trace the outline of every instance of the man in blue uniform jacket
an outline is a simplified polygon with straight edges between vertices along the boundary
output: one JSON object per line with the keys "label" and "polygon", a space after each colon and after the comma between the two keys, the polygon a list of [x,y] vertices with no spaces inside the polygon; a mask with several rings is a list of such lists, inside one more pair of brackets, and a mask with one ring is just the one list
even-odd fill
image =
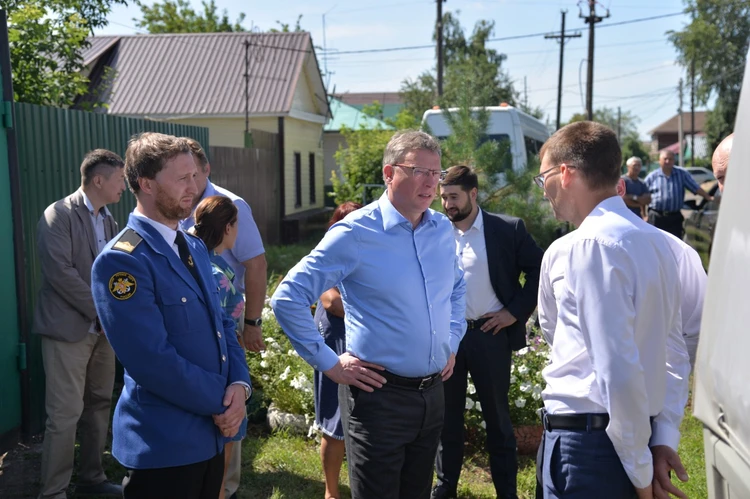
{"label": "man in blue uniform jacket", "polygon": [[98,315],[105,333],[125,370],[125,385],[114,413],[112,454],[129,471],[123,482],[123,498],[153,499],[215,499],[219,496],[223,472],[223,449],[225,441],[235,435],[245,414],[245,402],[250,394],[250,379],[243,351],[236,338],[234,322],[222,313],[207,250],[202,241],[179,230],[178,222],[190,215],[197,188],[195,181],[197,170],[186,140],[162,134],[145,133],[131,139],[126,153],[125,170],[128,183],[137,200],[137,207],[131,215],[126,228],[105,247],[93,265],[92,289]]}

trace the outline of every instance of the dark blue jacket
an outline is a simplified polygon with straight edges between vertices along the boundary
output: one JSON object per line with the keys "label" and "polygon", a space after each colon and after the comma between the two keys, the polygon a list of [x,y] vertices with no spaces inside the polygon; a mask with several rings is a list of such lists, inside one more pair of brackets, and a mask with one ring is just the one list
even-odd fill
{"label": "dark blue jacket", "polygon": [[125,385],[114,412],[112,455],[125,467],[135,469],[163,468],[191,464],[209,459],[221,452],[226,441],[213,422],[212,415],[224,412],[223,397],[228,385],[237,381],[250,382],[245,356],[236,338],[234,321],[223,314],[206,247],[200,239],[187,235],[186,239],[201,281],[198,285],[188,269],[156,229],[132,214],[126,228],[106,246],[93,265],[92,290],[97,312],[106,335],[125,370]]}

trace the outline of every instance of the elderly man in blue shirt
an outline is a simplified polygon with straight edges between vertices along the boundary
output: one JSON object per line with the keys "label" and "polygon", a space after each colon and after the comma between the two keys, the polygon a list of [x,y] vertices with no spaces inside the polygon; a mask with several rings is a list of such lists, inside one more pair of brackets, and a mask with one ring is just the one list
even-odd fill
{"label": "elderly man in blue shirt", "polygon": [[[386,147],[383,160],[383,176],[387,189],[381,198],[333,225],[318,246],[288,273],[271,300],[277,318],[300,356],[340,385],[339,394],[353,499],[397,498],[426,499],[430,496],[433,464],[443,423],[444,399],[442,382],[451,376],[457,349],[465,331],[465,284],[455,251],[451,222],[443,215],[428,208],[435,197],[438,181],[442,176],[439,143],[425,132],[409,131],[395,134]],[[339,357],[330,349],[316,329],[309,308],[325,290],[337,286],[341,292],[345,312],[346,352]]]}
{"label": "elderly man in blue shirt", "polygon": [[683,224],[684,218],[680,211],[684,203],[685,188],[709,201],[714,199],[700,187],[688,171],[683,168],[674,165],[674,153],[665,150],[661,152],[659,158],[660,168],[650,173],[645,179],[645,183],[651,194],[651,201],[648,207],[648,222],[656,227],[672,234],[681,239],[684,233]]}

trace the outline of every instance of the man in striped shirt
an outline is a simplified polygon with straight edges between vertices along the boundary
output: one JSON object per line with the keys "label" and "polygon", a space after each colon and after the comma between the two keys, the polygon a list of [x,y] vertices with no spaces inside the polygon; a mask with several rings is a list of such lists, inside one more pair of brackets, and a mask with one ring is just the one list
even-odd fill
{"label": "man in striped shirt", "polygon": [[667,151],[662,151],[659,158],[660,168],[652,172],[646,177],[645,182],[651,194],[651,202],[648,209],[648,221],[653,225],[680,238],[683,236],[683,223],[684,219],[680,211],[684,202],[685,188],[709,201],[713,198],[699,186],[686,169],[674,165],[674,153]]}

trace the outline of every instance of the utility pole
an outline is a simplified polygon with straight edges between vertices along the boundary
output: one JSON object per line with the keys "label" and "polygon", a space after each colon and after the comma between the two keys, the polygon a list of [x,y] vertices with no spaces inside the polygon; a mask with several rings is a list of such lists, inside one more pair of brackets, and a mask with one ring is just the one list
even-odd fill
{"label": "utility pole", "polygon": [[684,165],[684,158],[683,154],[684,150],[683,143],[684,139],[683,116],[682,108],[683,104],[683,80],[684,79],[680,78],[678,87],[679,95],[678,120],[678,132],[679,154],[679,160],[680,164]]}
{"label": "utility pole", "polygon": [[443,16],[442,11],[442,3],[447,0],[436,0],[437,6],[436,32],[437,36],[437,89],[438,97],[442,97],[443,93],[443,24],[442,20]]}
{"label": "utility pole", "polygon": [[326,35],[326,15],[336,8],[337,4],[322,14],[322,22],[323,52],[324,72],[326,79],[325,83],[326,91],[330,83],[330,77],[331,75],[328,70],[327,64],[329,57],[327,50]]}
{"label": "utility pole", "polygon": [[621,143],[621,108],[622,107],[618,106],[617,115],[617,135],[618,143],[622,144]]}
{"label": "utility pole", "polygon": [[576,38],[581,37],[581,32],[576,32],[575,34],[567,35],[565,33],[565,19],[567,10],[561,10],[561,30],[559,35],[553,35],[551,34],[545,35],[545,39],[559,39],[560,47],[559,67],[558,84],[557,112],[556,121],[556,129],[559,129],[561,125],[561,114],[562,92],[563,71],[564,51],[564,47],[566,38]]}
{"label": "utility pole", "polygon": [[244,73],[245,81],[245,134],[244,141],[246,148],[248,143],[249,131],[249,64],[249,53],[250,41],[247,39],[244,40],[245,54],[245,75]]}
{"label": "utility pole", "polygon": [[588,0],[590,12],[589,16],[583,16],[581,12],[578,16],[584,19],[585,23],[589,24],[589,35],[587,81],[587,89],[586,104],[587,118],[589,121],[593,120],[593,77],[594,55],[594,40],[595,24],[610,16],[608,8],[606,15],[602,17],[596,15],[596,0]]}
{"label": "utility pole", "polygon": [[[691,142],[691,166],[694,166],[695,152],[695,57],[691,62],[691,94],[690,99],[691,127],[691,134],[690,138]],[[686,166],[684,162],[683,160],[683,166]]]}

